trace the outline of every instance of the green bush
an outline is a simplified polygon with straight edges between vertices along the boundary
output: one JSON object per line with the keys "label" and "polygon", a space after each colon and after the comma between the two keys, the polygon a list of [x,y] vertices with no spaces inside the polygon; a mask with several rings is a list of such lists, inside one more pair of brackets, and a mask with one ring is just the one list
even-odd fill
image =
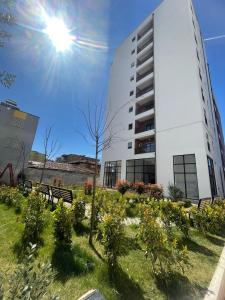
{"label": "green bush", "polygon": [[86,205],[85,201],[84,201],[80,199],[76,199],[73,201],[72,210],[73,218],[73,222],[74,226],[76,226],[82,222],[82,221],[85,217],[85,209]]}
{"label": "green bush", "polygon": [[70,246],[72,242],[72,216],[71,209],[66,208],[62,200],[59,200],[56,209],[52,214],[54,219],[54,235],[56,243],[56,244],[64,246]]}
{"label": "green bush", "polygon": [[200,209],[193,207],[190,212],[193,220],[194,227],[196,227],[199,231],[205,235],[208,233],[206,232],[214,233],[218,233],[221,231],[225,224],[225,210],[223,206],[217,205],[216,204]]}
{"label": "green bush", "polygon": [[20,213],[22,209],[23,204],[25,203],[25,199],[19,189],[6,186],[1,186],[0,189],[0,202],[5,203],[7,206],[16,208],[15,209],[16,213]]}
{"label": "green bush", "polygon": [[101,243],[103,244],[109,267],[114,269],[117,265],[117,261],[118,257],[127,254],[127,246],[125,236],[125,226],[123,222],[125,217],[125,201],[121,198],[117,200],[113,199],[106,199],[106,198],[101,210],[102,217],[102,221],[99,226],[99,229],[101,233]]}
{"label": "green bush", "polygon": [[161,218],[168,233],[168,236],[171,236],[172,226],[175,224],[178,229],[187,237],[189,232],[190,226],[190,224],[188,216],[186,211],[185,208],[177,204],[170,201],[162,201],[160,204],[161,214]]}
{"label": "green bush", "polygon": [[147,205],[141,205],[141,221],[138,235],[140,239],[144,246],[145,256],[150,259],[153,275],[161,275],[165,276],[169,273],[176,271],[180,269],[184,272],[185,267],[189,265],[189,260],[187,251],[186,247],[179,249],[177,246],[177,242],[175,238],[168,238],[166,231],[160,225],[157,219],[157,214],[151,206]]}
{"label": "green bush", "polygon": [[184,194],[183,193],[179,188],[172,184],[169,184],[168,187],[169,197],[171,200],[176,202],[183,199],[184,198]]}
{"label": "green bush", "polygon": [[116,185],[116,187],[120,194],[123,195],[129,190],[130,186],[129,182],[126,180],[119,180]]}
{"label": "green bush", "polygon": [[55,276],[52,272],[50,264],[42,264],[38,263],[38,264],[34,262],[35,250],[36,246],[34,245],[29,249],[28,254],[25,258],[24,262],[18,266],[9,279],[9,290],[5,291],[4,294],[5,298],[1,298],[0,294],[0,299],[15,300],[13,299],[32,300],[38,300],[45,299],[56,300],[60,297],[56,296],[49,295],[48,288],[50,284],[52,284]]}
{"label": "green bush", "polygon": [[131,217],[137,217],[139,212],[138,205],[136,199],[127,199],[126,202],[126,216],[133,218]]}
{"label": "green bush", "polygon": [[40,240],[40,237],[43,230],[45,219],[45,203],[42,197],[36,193],[31,193],[28,198],[27,207],[25,208],[24,215],[24,223],[25,225],[22,238],[24,245],[26,245],[29,243],[37,244]]}

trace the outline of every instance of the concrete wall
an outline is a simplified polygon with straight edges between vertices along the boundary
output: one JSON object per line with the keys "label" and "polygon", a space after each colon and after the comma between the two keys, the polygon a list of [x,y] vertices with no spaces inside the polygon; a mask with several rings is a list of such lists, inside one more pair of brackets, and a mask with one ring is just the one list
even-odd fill
{"label": "concrete wall", "polygon": [[[45,169],[44,174],[43,181],[41,182],[51,185],[53,185],[54,181],[54,179],[60,180],[63,186],[64,185],[83,185],[84,182],[88,180],[88,181],[92,181],[93,176],[89,174],[77,173],[64,171],[58,170],[51,170]],[[41,169],[33,168],[28,168],[25,170],[26,178],[34,182],[38,182],[40,181],[41,173]]]}
{"label": "concrete wall", "polygon": [[[12,163],[15,176],[23,169],[24,164],[26,167],[27,162],[32,146],[36,131],[39,118],[35,116],[7,107],[0,105],[0,170],[4,169],[8,163]],[[2,179],[8,181],[8,174]]]}

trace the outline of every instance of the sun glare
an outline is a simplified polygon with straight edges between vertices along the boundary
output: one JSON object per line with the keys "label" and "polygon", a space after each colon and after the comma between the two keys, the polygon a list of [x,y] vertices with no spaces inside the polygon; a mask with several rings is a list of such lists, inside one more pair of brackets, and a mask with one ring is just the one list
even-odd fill
{"label": "sun glare", "polygon": [[51,18],[47,20],[46,25],[46,29],[43,31],[46,33],[53,44],[57,51],[62,52],[70,48],[70,47],[72,43],[72,37],[69,30],[61,19],[55,18]]}

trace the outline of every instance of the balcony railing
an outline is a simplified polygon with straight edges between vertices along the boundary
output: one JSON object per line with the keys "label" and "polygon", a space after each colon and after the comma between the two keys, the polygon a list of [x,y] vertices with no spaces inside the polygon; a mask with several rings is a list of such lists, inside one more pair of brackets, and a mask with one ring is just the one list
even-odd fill
{"label": "balcony railing", "polygon": [[137,67],[141,65],[153,56],[153,53],[150,53],[147,55],[142,59],[138,59],[137,62]]}
{"label": "balcony railing", "polygon": [[137,127],[136,126],[135,133],[136,134],[148,131],[155,129],[154,123],[146,123],[148,124],[140,125]]}
{"label": "balcony railing", "polygon": [[137,53],[139,53],[154,41],[151,39],[147,40],[147,41],[137,48]]}
{"label": "balcony railing", "polygon": [[136,78],[136,82],[140,81],[142,79],[148,75],[150,75],[153,71],[153,69],[149,70],[142,74],[137,74]]}
{"label": "balcony railing", "polygon": [[135,154],[138,154],[151,153],[155,152],[155,143],[147,143],[143,145],[144,146],[138,147],[135,149]]}
{"label": "balcony railing", "polygon": [[138,35],[138,40],[139,40],[149,31],[153,28],[152,22],[151,24],[147,25],[145,29],[140,33]]}
{"label": "balcony railing", "polygon": [[136,97],[137,98],[149,92],[150,90],[151,92],[154,88],[154,86],[152,85],[150,86],[148,86],[142,90],[138,90],[137,88]]}
{"label": "balcony railing", "polygon": [[136,111],[136,115],[137,115],[152,109],[154,108],[154,103],[150,103],[152,104],[140,105],[142,106],[137,106]]}

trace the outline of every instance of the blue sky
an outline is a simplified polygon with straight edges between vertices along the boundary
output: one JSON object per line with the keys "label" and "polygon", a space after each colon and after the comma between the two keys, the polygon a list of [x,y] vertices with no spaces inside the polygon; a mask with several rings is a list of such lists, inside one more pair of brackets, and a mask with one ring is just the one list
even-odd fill
{"label": "blue sky", "polygon": [[[0,49],[0,67],[16,74],[17,78],[15,83],[9,90],[0,86],[0,100],[10,98],[16,100],[21,109],[40,117],[39,124],[33,148],[34,150],[43,151],[43,135],[46,127],[53,125],[55,135],[61,146],[58,154],[67,153],[77,153],[89,155],[94,155],[94,148],[77,134],[77,129],[85,133],[86,129],[82,116],[77,108],[86,109],[88,101],[92,103],[98,103],[106,100],[109,77],[109,70],[114,51],[120,44],[150,12],[163,1],[159,0],[97,0],[39,1],[50,15],[61,15],[69,27],[74,29],[73,34],[86,41],[86,46],[81,48],[73,45],[73,49],[62,54],[57,54],[47,36],[42,33],[43,25],[37,0],[17,0],[16,14],[19,25],[11,29],[13,36],[5,49]],[[213,87],[221,114],[224,128],[225,128],[225,39],[206,42],[207,56],[211,71]],[[201,26],[203,38],[225,34],[225,0],[193,0]],[[106,44],[109,50],[104,49]]]}

